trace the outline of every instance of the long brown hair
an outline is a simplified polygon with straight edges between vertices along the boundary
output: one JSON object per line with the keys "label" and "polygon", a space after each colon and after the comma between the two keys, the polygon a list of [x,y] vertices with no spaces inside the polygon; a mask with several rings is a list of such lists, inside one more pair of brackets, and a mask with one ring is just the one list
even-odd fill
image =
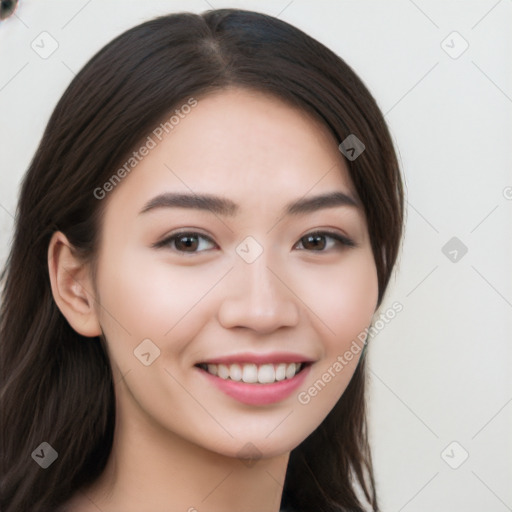
{"label": "long brown hair", "polygon": [[[346,159],[350,176],[365,209],[379,284],[378,306],[382,300],[399,252],[403,226],[403,187],[393,143],[383,117],[373,97],[354,71],[329,49],[291,25],[265,14],[235,9],[220,9],[198,14],[178,13],[152,19],[123,33],[100,50],[75,77],[56,106],[22,184],[11,251],[2,274],[3,291],[0,326],[0,418],[1,454],[0,509],[4,512],[45,512],[58,509],[80,489],[96,480],[104,469],[112,447],[115,418],[115,399],[110,365],[102,338],[83,338],[70,327],[52,299],[46,252],[53,232],[60,229],[83,257],[94,261],[104,204],[93,195],[114,173],[141,139],[159,123],[163,116],[191,97],[198,98],[230,86],[247,87],[275,96],[319,118],[340,143],[352,133],[365,144],[365,151],[356,159]],[[281,503],[283,510],[316,512],[364,510],[356,488],[360,488],[374,511],[378,510],[366,422],[365,351],[343,396],[319,427],[291,453]],[[58,452],[58,460],[45,470],[35,463],[31,454],[44,441]]]}

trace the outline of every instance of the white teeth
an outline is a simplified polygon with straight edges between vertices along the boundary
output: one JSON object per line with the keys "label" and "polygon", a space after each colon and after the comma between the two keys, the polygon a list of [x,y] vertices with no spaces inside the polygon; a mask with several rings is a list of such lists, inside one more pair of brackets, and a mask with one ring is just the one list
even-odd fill
{"label": "white teeth", "polygon": [[258,380],[258,370],[256,365],[254,364],[244,364],[243,367],[242,374],[242,378],[243,382],[248,383],[256,383]]}
{"label": "white teeth", "polygon": [[256,383],[267,384],[293,378],[301,368],[301,363],[290,363],[268,364],[257,365],[252,363],[242,364],[235,363],[230,365],[220,364],[205,364],[201,366],[211,374],[219,377],[225,380],[230,379],[234,381],[242,381],[246,383]]}
{"label": "white teeth", "polygon": [[264,364],[259,367],[258,374],[258,382],[263,383],[271,383],[275,381],[275,373],[274,366],[271,364]]}
{"label": "white teeth", "polygon": [[229,378],[230,374],[230,370],[229,369],[226,365],[222,364],[219,364],[218,367],[217,376],[223,379],[225,379]]}
{"label": "white teeth", "polygon": [[288,379],[293,377],[295,375],[296,371],[296,367],[295,363],[291,363],[287,365],[285,374]]}
{"label": "white teeth", "polygon": [[275,377],[277,381],[280,381],[285,379],[286,375],[286,366],[288,366],[284,363],[277,365],[275,373]]}
{"label": "white teeth", "polygon": [[231,364],[230,367],[230,373],[229,377],[234,381],[238,381],[242,380],[242,368],[237,364]]}

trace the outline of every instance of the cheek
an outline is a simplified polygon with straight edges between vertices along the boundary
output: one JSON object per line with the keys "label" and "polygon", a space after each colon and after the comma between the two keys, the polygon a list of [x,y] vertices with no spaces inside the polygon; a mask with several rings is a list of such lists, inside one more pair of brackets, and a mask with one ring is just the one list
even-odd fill
{"label": "cheek", "polygon": [[372,253],[368,251],[353,252],[337,270],[323,268],[319,270],[317,277],[318,286],[314,288],[315,293],[309,293],[305,302],[318,316],[315,321],[316,331],[322,333],[322,344],[323,354],[314,371],[297,397],[300,404],[314,408],[317,414],[325,417],[339,399],[350,382],[363,351],[366,332],[374,314],[378,297],[378,284],[377,273]]}
{"label": "cheek", "polygon": [[133,349],[145,338],[153,339],[162,351],[172,337],[172,352],[178,352],[202,325],[198,318],[201,313],[201,303],[223,274],[222,269],[172,264],[163,258],[158,258],[146,249],[132,249],[123,249],[121,257],[113,259],[106,256],[98,270],[98,281],[101,285],[100,290],[101,304],[100,313],[104,330],[112,345],[127,344]]}
{"label": "cheek", "polygon": [[[109,251],[107,246],[98,272],[102,325],[110,345],[122,347],[124,352],[130,354],[141,341],[147,338],[154,340],[161,350],[171,350],[175,355],[179,354],[194,337],[215,314],[220,302],[212,302],[214,294],[218,299],[224,285],[219,280],[230,266],[214,263],[202,265],[180,265],[170,262],[146,249],[126,249],[122,251]],[[350,344],[368,325],[374,312],[377,299],[377,276],[371,250],[358,250],[347,254],[343,260],[337,263],[317,264],[303,263],[289,267],[283,274],[297,298],[298,307],[303,310],[322,348],[324,359],[328,361],[343,353]]]}
{"label": "cheek", "polygon": [[336,265],[319,266],[313,270],[303,273],[304,279],[298,280],[301,284],[299,296],[312,312],[311,318],[315,317],[323,326],[322,330],[325,334],[326,351],[335,347],[342,348],[368,326],[375,311],[378,295],[378,284],[377,273],[372,253],[369,249],[364,251],[355,251],[347,255],[343,261]]}

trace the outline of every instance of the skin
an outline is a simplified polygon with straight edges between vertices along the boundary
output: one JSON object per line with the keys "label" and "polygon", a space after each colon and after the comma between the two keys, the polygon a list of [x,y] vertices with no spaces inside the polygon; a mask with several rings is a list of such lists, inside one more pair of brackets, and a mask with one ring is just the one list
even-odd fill
{"label": "skin", "polygon": [[[196,107],[109,193],[102,223],[96,280],[92,282],[89,264],[76,260],[63,233],[54,234],[49,249],[50,275],[55,301],[74,329],[86,336],[105,335],[115,380],[117,418],[114,445],[106,470],[94,485],[77,493],[67,509],[73,512],[121,511],[278,512],[289,454],[321,423],[345,390],[359,360],[359,353],[307,404],[300,404],[297,395],[317,381],[370,323],[377,304],[377,275],[363,208],[359,206],[336,206],[297,216],[281,217],[281,211],[289,201],[327,192],[342,191],[359,201],[334,137],[318,121],[276,99],[257,92],[232,88],[199,99]],[[201,361],[239,352],[269,353],[276,351],[297,352],[315,361],[303,386],[281,402],[256,406],[240,403],[210,384],[194,365]],[[140,214],[143,205],[162,192],[190,192],[220,195],[239,203],[241,212],[232,217],[184,208],[159,208]],[[190,251],[179,239],[159,249],[152,246],[172,233],[184,229],[204,235]],[[350,248],[325,235],[317,248],[303,237],[318,229],[329,229],[350,238],[358,245]],[[147,337],[160,349],[160,355],[147,367],[134,356],[134,349]],[[261,255],[250,264],[240,257],[235,248],[249,235],[264,249]],[[261,457],[250,465],[241,460],[239,451],[250,442]]]}

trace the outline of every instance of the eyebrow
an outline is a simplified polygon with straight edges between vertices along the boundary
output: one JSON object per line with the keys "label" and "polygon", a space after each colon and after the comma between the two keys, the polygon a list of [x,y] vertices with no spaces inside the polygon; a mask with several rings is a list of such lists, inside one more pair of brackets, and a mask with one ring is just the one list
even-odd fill
{"label": "eyebrow", "polygon": [[[203,210],[207,210],[220,215],[233,217],[240,211],[239,205],[229,199],[208,194],[163,193],[153,198],[147,202],[140,212],[142,214],[160,208],[185,208]],[[284,215],[299,215],[316,211],[322,209],[335,207],[346,206],[358,208],[359,204],[357,200],[350,195],[340,191],[328,193],[306,198],[302,198],[293,201],[287,204],[284,209]]]}

